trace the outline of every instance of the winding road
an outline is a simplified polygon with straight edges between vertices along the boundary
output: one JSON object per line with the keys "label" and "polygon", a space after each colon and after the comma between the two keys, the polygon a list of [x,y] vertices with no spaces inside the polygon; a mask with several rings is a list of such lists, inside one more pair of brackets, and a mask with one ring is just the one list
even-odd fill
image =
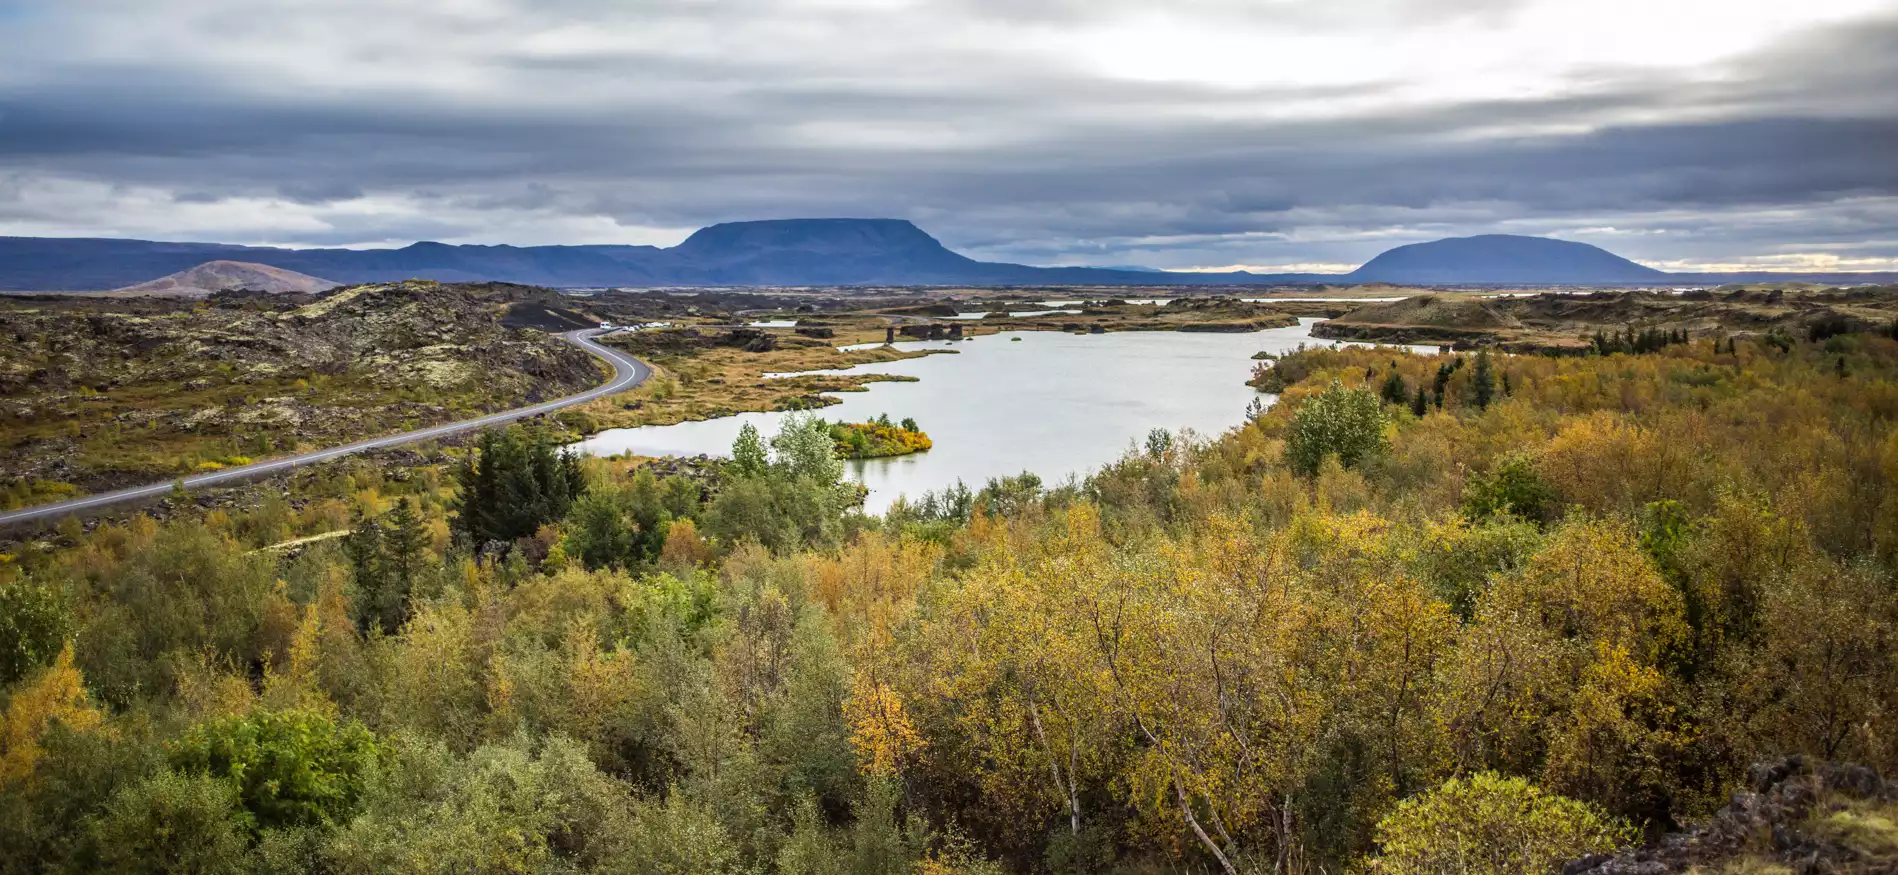
{"label": "winding road", "polygon": [[[562,338],[610,364],[615,374],[607,383],[586,392],[530,406],[486,415],[478,418],[361,441],[327,449],[186,477],[181,482],[187,488],[225,484],[368,451],[447,436],[555,411],[634,388],[650,377],[650,368],[639,360],[594,341],[601,329],[583,329],[562,334]],[[87,496],[0,513],[0,527],[58,518],[76,511],[167,494],[179,481],[174,480]]]}

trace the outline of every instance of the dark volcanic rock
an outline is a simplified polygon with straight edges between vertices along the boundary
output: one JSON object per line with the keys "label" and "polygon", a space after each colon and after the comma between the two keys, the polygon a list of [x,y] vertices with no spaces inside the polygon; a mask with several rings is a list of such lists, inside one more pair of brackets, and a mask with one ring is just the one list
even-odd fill
{"label": "dark volcanic rock", "polygon": [[1755,764],[1749,771],[1749,788],[1734,793],[1731,800],[1707,821],[1686,832],[1670,834],[1649,846],[1613,856],[1596,855],[1573,861],[1563,868],[1563,875],[1681,875],[1692,872],[1721,872],[1725,864],[1747,856],[1771,860],[1801,873],[1898,872],[1898,860],[1869,860],[1866,850],[1808,830],[1809,819],[1824,807],[1837,807],[1844,800],[1898,802],[1898,784],[1884,780],[1874,771],[1861,765],[1817,763],[1795,755],[1783,760]]}

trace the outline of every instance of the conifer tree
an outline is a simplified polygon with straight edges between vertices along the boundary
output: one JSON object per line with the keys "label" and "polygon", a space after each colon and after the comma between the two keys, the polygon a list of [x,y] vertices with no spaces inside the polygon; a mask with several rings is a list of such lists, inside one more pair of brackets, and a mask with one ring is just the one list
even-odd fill
{"label": "conifer tree", "polygon": [[1404,380],[1397,370],[1394,368],[1389,371],[1382,387],[1381,396],[1386,403],[1397,404],[1404,404],[1408,399],[1408,392]]}
{"label": "conifer tree", "polygon": [[1486,409],[1493,399],[1495,392],[1495,380],[1489,355],[1487,349],[1480,349],[1477,354],[1472,379],[1472,393],[1474,402],[1479,409]]}
{"label": "conifer tree", "polygon": [[484,431],[475,457],[464,460],[454,473],[461,490],[455,501],[455,528],[478,547],[495,542],[506,544],[533,534],[540,526],[563,517],[576,497],[585,490],[585,481],[573,454],[557,451],[547,435],[511,425],[508,429]]}

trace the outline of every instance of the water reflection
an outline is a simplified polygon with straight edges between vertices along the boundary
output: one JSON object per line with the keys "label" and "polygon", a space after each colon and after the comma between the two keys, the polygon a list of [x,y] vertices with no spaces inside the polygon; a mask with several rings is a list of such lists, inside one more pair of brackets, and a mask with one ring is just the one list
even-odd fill
{"label": "water reflection", "polygon": [[[880,513],[899,494],[917,495],[961,480],[976,488],[990,478],[1032,470],[1050,482],[1088,473],[1120,455],[1154,428],[1189,429],[1211,436],[1240,423],[1255,392],[1246,385],[1256,351],[1285,352],[1314,341],[1306,318],[1296,327],[1239,334],[1140,332],[1078,335],[1056,332],[1013,332],[975,338],[952,346],[960,353],[861,366],[855,371],[911,375],[919,382],[873,383],[867,392],[837,394],[842,403],[818,411],[826,419],[859,421],[886,413],[895,420],[913,416],[936,443],[930,453],[850,463],[849,476],[869,487],[868,510]],[[593,454],[725,455],[743,423],[752,423],[768,437],[786,413],[750,413],[708,421],[605,431],[578,445]],[[938,349],[941,343],[903,342],[899,349]]]}

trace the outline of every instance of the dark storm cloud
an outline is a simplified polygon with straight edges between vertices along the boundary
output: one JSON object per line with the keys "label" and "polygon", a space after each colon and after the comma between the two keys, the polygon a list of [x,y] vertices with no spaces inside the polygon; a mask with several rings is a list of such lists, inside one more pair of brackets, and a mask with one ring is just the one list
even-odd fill
{"label": "dark storm cloud", "polygon": [[[1403,103],[1398,81],[1259,85],[1112,80],[1018,56],[962,67],[925,56],[885,77],[779,66],[770,56],[605,48],[475,59],[501,84],[467,93],[379,80],[372,87],[248,81],[177,58],[56,59],[36,49],[0,69],[0,222],[120,233],[103,190],[154,189],[178,204],[209,209],[258,199],[320,209],[388,197],[414,206],[408,211],[339,211],[311,227],[271,230],[270,240],[325,245],[436,237],[479,240],[496,215],[550,223],[605,217],[631,227],[684,228],[730,219],[811,215],[901,215],[982,256],[1043,262],[1198,264],[1362,260],[1387,245],[1449,233],[1502,230],[1572,235],[1653,260],[1769,255],[1793,245],[1864,257],[1898,257],[1898,18],[1800,33],[1708,75],[1604,70],[1584,87],[1512,100],[1472,99]],[[1051,28],[1096,21],[1114,4],[962,2],[975,15]],[[1518,1],[1390,3],[1403,16],[1432,20],[1508,17]],[[1320,4],[1298,4],[1274,14],[1302,29],[1342,27]],[[1266,15],[1257,4],[1210,3],[1199,11],[1240,20]],[[1273,113],[1278,106],[1371,107],[1365,110]],[[537,17],[594,6],[543,3]],[[428,80],[429,51],[412,58],[418,81]],[[0,47],[25,50],[16,26]],[[700,6],[669,3],[666,14],[687,15]]]}

